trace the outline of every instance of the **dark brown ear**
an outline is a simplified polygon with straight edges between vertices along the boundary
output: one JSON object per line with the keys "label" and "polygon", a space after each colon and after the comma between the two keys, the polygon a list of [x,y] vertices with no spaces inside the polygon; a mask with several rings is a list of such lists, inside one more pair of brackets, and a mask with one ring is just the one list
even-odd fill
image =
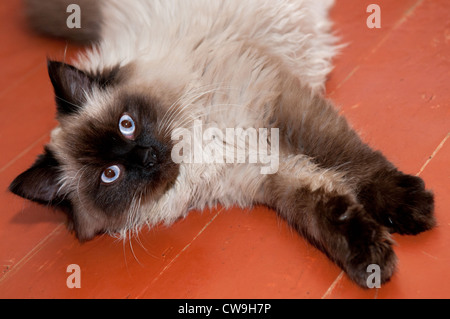
{"label": "dark brown ear", "polygon": [[79,111],[83,106],[86,101],[86,93],[91,91],[93,86],[102,89],[115,85],[121,81],[123,75],[129,67],[121,67],[119,64],[112,67],[106,67],[100,71],[89,73],[84,72],[69,64],[57,61],[47,60],[48,73],[54,89],[58,117],[73,114]]}
{"label": "dark brown ear", "polygon": [[26,199],[56,208],[60,208],[66,211],[70,208],[70,203],[63,195],[58,193],[59,168],[59,164],[51,152],[46,148],[43,154],[39,155],[35,163],[27,170],[15,178],[13,182],[9,185],[9,190],[13,193]]}
{"label": "dark brown ear", "polygon": [[48,59],[47,64],[49,77],[53,85],[57,107],[58,116],[73,114],[81,108],[86,99],[85,96],[85,92],[90,92],[94,80],[87,74],[71,65],[61,62],[49,60]]}

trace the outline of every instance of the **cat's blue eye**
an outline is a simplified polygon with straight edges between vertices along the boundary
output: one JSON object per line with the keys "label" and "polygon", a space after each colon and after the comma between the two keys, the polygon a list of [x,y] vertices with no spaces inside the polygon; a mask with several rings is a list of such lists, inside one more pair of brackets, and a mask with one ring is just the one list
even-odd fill
{"label": "cat's blue eye", "polygon": [[131,116],[125,113],[121,117],[119,121],[119,129],[123,136],[129,139],[134,139],[134,135],[136,128],[135,123]]}
{"label": "cat's blue eye", "polygon": [[119,178],[120,174],[121,171],[119,166],[118,165],[114,165],[109,167],[104,170],[101,176],[101,181],[106,184],[110,184],[114,182]]}

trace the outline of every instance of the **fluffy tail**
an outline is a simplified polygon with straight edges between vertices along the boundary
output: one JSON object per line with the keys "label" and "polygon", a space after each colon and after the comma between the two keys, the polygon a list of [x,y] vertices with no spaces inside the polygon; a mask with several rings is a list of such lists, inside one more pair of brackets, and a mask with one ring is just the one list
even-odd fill
{"label": "fluffy tail", "polygon": [[101,8],[100,6],[102,1],[94,0],[23,0],[26,14],[29,26],[35,31],[43,34],[66,39],[72,41],[82,43],[96,42],[100,39],[102,16]]}

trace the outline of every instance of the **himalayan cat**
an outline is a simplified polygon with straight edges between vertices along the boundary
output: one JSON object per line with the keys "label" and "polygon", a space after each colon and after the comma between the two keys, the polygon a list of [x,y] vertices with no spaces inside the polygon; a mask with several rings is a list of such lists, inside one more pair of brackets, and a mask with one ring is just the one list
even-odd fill
{"label": "himalayan cat", "polygon": [[[27,0],[26,4],[31,24],[37,29],[50,34],[90,43],[89,48],[70,63],[48,60],[48,72],[55,94],[58,125],[51,133],[51,140],[34,164],[11,183],[9,190],[27,199],[61,210],[67,214],[69,227],[80,241],[90,240],[99,233],[117,234],[125,238],[143,227],[163,223],[169,224],[187,215],[188,211],[218,205],[248,207],[259,203],[272,208],[305,238],[345,271],[350,278],[362,287],[366,287],[368,264],[378,264],[381,270],[381,283],[388,281],[397,267],[390,233],[417,234],[435,226],[433,194],[427,191],[421,178],[402,173],[379,152],[366,145],[324,95],[324,84],[331,67],[331,60],[338,47],[327,16],[332,0],[231,0],[225,1],[203,0],[68,1],[64,0],[38,1]],[[66,28],[67,6],[71,3],[80,4],[81,28]],[[229,128],[237,130],[228,137]],[[233,151],[241,151],[240,158]]]}

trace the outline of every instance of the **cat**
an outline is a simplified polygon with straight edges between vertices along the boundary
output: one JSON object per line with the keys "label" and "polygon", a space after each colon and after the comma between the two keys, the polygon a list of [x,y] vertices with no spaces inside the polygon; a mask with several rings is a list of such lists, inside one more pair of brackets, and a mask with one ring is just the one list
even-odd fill
{"label": "cat", "polygon": [[[25,198],[66,212],[69,227],[80,241],[88,241],[101,232],[126,238],[143,227],[163,223],[170,224],[193,210],[218,205],[248,207],[259,204],[272,208],[308,241],[324,253],[361,287],[367,287],[368,265],[377,263],[381,270],[381,283],[387,282],[395,272],[397,260],[390,233],[417,234],[435,227],[433,193],[427,190],[421,178],[402,173],[378,151],[373,150],[364,142],[324,95],[324,85],[331,68],[331,59],[339,48],[327,14],[333,2],[328,0],[228,1],[197,0],[125,1],[115,0],[95,2],[56,0],[46,2],[27,0],[28,14],[32,25],[43,32],[90,43],[90,47],[70,63],[48,60],[48,73],[55,92],[57,127],[51,132],[51,140],[34,164],[11,183],[10,191]],[[249,162],[253,150],[258,155],[261,149],[251,150],[250,142],[241,145],[246,152],[242,161],[193,161],[188,147],[178,147],[188,137],[174,134],[181,128],[194,132],[185,146],[196,143],[203,147],[205,142],[194,130],[199,127],[216,129],[208,141],[235,151],[234,139],[225,140],[227,128],[254,129],[260,142],[272,147],[270,154],[278,159],[272,171],[262,173],[268,162]],[[65,9],[69,3],[79,3],[83,25],[79,30],[65,27],[67,14]],[[174,161],[174,154],[182,157],[183,161]],[[270,130],[271,134],[262,134],[261,128]],[[251,133],[239,138],[249,141]]]}

